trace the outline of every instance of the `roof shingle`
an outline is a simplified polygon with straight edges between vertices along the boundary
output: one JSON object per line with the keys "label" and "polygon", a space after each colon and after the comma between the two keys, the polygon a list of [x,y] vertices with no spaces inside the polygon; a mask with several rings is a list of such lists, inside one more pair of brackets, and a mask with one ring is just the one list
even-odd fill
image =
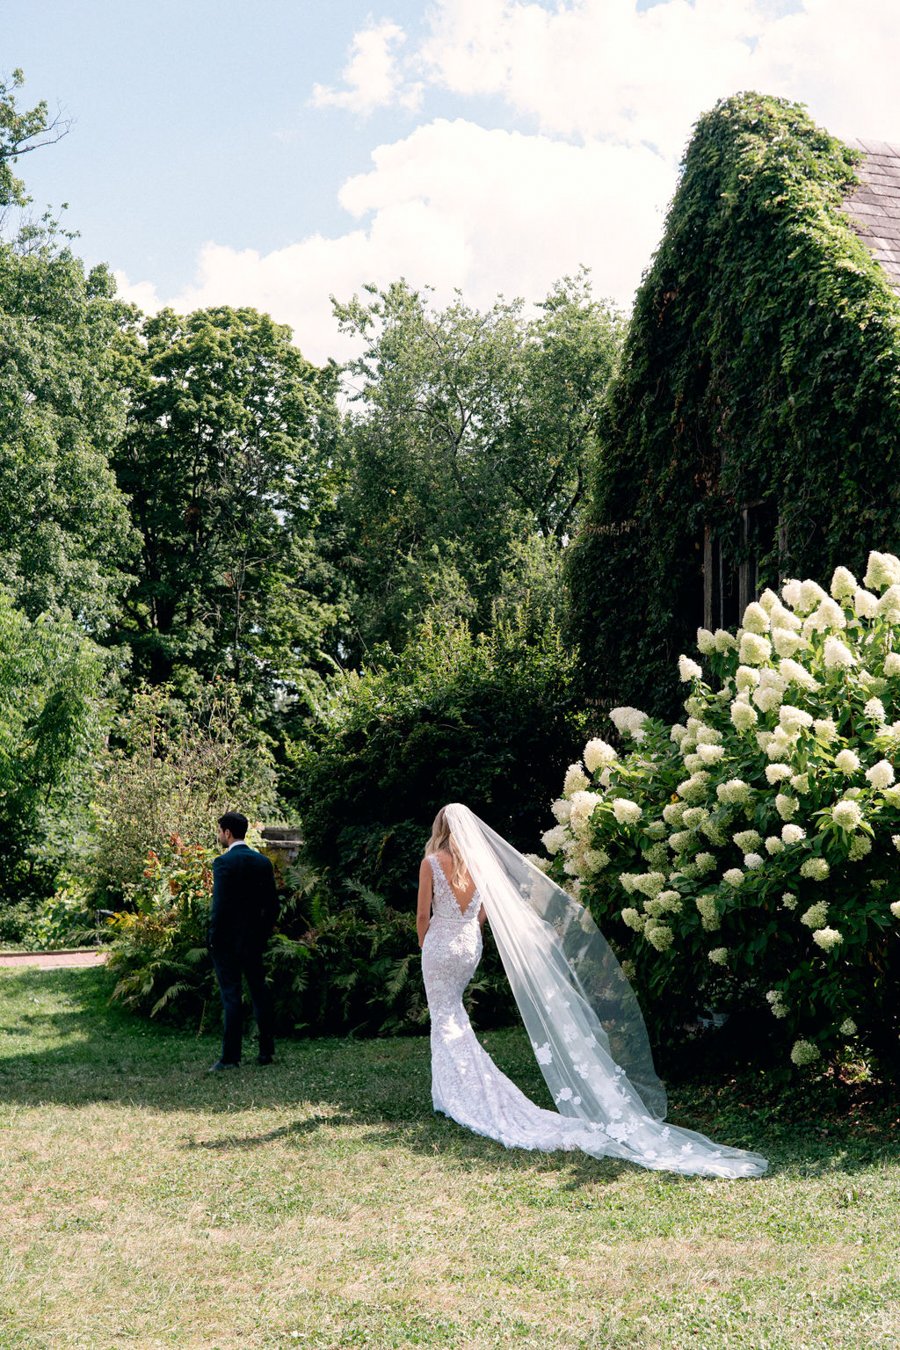
{"label": "roof shingle", "polygon": [[894,289],[900,291],[900,145],[861,139],[850,143],[865,153],[857,169],[860,184],[843,205],[855,229],[887,274]]}

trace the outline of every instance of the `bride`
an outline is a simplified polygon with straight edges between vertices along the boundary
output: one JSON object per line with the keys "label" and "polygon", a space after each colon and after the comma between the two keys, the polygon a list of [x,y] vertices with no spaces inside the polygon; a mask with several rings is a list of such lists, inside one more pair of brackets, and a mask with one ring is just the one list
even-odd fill
{"label": "bride", "polygon": [[[433,1107],[470,1129],[509,1146],[540,1150],[579,1149],[596,1157],[613,1156],[656,1170],[730,1178],[762,1175],[768,1162],[757,1154],[720,1145],[695,1132],[665,1124],[666,1094],[654,1071],[648,1039],[634,992],[589,912],[462,805],[454,802],[438,811],[420,868],[417,919],[424,982],[431,1021]],[[487,917],[536,1057],[558,1110],[539,1108],[502,1074],[476,1039],[463,1004],[463,994],[481,958],[483,925]]]}

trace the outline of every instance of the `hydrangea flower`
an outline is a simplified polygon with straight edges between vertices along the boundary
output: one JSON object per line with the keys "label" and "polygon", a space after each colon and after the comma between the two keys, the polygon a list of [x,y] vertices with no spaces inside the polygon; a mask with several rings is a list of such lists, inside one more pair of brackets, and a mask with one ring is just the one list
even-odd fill
{"label": "hydrangea flower", "polygon": [[832,741],[837,734],[837,728],[833,718],[820,718],[813,721],[813,729],[817,737],[826,742]]}
{"label": "hydrangea flower", "polygon": [[765,664],[770,658],[772,649],[770,639],[751,632],[745,632],[741,638],[739,650],[739,657],[742,663],[759,666]]}
{"label": "hydrangea flower", "polygon": [[827,918],[828,908],[827,902],[820,901],[811,906],[805,911],[800,920],[804,925],[813,929],[817,929],[825,926]]}
{"label": "hydrangea flower", "polygon": [[796,909],[798,903],[796,895],[787,891],[782,894],[781,903],[782,907],[788,910],[792,910]]}
{"label": "hydrangea flower", "polygon": [[900,901],[895,901],[890,904],[890,909],[892,916],[896,919],[900,919]]}
{"label": "hydrangea flower", "polygon": [[614,748],[602,739],[594,738],[587,742],[584,748],[583,757],[584,763],[588,771],[593,774],[612,764],[618,757]]}
{"label": "hydrangea flower", "polygon": [[790,766],[783,763],[776,762],[770,764],[766,767],[765,774],[767,780],[770,785],[774,785],[792,776],[792,770]]}
{"label": "hydrangea flower", "polygon": [[866,771],[866,778],[876,789],[883,789],[890,786],[894,782],[895,774],[892,764],[887,759],[882,759]]}
{"label": "hydrangea flower", "polygon": [[612,709],[609,715],[614,724],[621,735],[628,735],[639,743],[645,736],[644,724],[647,720],[647,714],[640,710],[629,706],[623,706]]}
{"label": "hydrangea flower", "polygon": [[830,593],[835,600],[842,600],[852,598],[857,588],[857,581],[851,572],[844,567],[840,566],[834,570],[830,586]]}
{"label": "hydrangea flower", "polygon": [[806,641],[800,634],[796,633],[785,627],[773,627],[771,640],[776,654],[782,658],[791,658],[803,647],[808,645]]}
{"label": "hydrangea flower", "polygon": [[879,599],[877,607],[877,616],[886,618],[889,623],[894,624],[900,623],[900,585],[892,584]]}
{"label": "hydrangea flower", "polygon": [[641,817],[642,813],[641,807],[633,801],[623,798],[612,801],[612,809],[618,824],[634,825]]}
{"label": "hydrangea flower", "polygon": [[804,1039],[798,1039],[794,1044],[790,1053],[790,1057],[793,1063],[799,1067],[808,1066],[820,1058],[820,1052],[814,1044]]}
{"label": "hydrangea flower", "polygon": [[716,792],[718,800],[724,804],[741,805],[749,800],[751,793],[749,785],[741,779],[732,779],[717,786]]}
{"label": "hydrangea flower", "polygon": [[782,827],[781,834],[781,838],[784,844],[789,845],[797,844],[806,838],[806,831],[801,827],[795,824],[787,823]]}
{"label": "hydrangea flower", "polygon": [[746,631],[760,635],[768,634],[770,626],[769,615],[762,605],[757,602],[751,602],[745,609],[742,621],[742,626]]}
{"label": "hydrangea flower", "polygon": [[659,871],[651,871],[644,874],[637,874],[632,877],[632,889],[638,891],[642,894],[651,898],[657,897],[665,886],[666,878],[665,874]]}
{"label": "hydrangea flower", "polygon": [[818,857],[813,857],[804,861],[800,869],[800,874],[803,878],[814,880],[823,880],[827,879],[830,873],[830,868],[828,863],[825,859]]}
{"label": "hydrangea flower", "polygon": [[753,727],[759,719],[756,711],[746,700],[736,699],[732,704],[730,714],[731,721],[738,731],[746,731]]}
{"label": "hydrangea flower", "polygon": [[702,925],[705,931],[715,931],[721,926],[715,897],[709,894],[705,894],[695,898],[695,905],[701,917]]}
{"label": "hydrangea flower", "polygon": [[542,836],[542,844],[548,854],[552,855],[556,855],[561,849],[566,838],[566,831],[562,825],[557,825],[544,833]]}
{"label": "hydrangea flower", "polygon": [[665,924],[648,924],[645,930],[645,937],[658,951],[665,951],[672,945],[674,938],[673,930]]}
{"label": "hydrangea flower", "polygon": [[872,850],[872,841],[866,834],[854,834],[850,842],[848,853],[848,860],[851,862],[859,861],[868,855]]}
{"label": "hydrangea flower", "polygon": [[848,1037],[856,1034],[857,1030],[857,1026],[855,1022],[852,1018],[846,1018],[841,1024],[839,1030],[841,1034]]}
{"label": "hydrangea flower", "polygon": [[812,715],[804,710],[794,706],[785,704],[781,708],[779,714],[779,721],[781,726],[789,735],[812,726],[813,720]]}
{"label": "hydrangea flower", "polygon": [[844,830],[851,831],[858,829],[863,822],[863,814],[857,801],[849,799],[843,799],[834,804],[832,811],[832,818],[835,824]]}
{"label": "hydrangea flower", "polygon": [[776,809],[783,820],[790,820],[796,813],[799,804],[795,798],[783,793],[777,793],[775,800]]}
{"label": "hydrangea flower", "polygon": [[849,776],[857,772],[860,767],[860,761],[858,755],[852,750],[845,748],[838,753],[835,759],[835,768],[842,773]]}
{"label": "hydrangea flower", "polygon": [[863,581],[864,586],[873,590],[880,591],[900,582],[900,560],[894,555],[871,550],[869,554],[867,568]]}
{"label": "hydrangea flower", "polygon": [[563,792],[566,797],[570,797],[574,792],[586,790],[589,786],[589,780],[580,763],[576,763],[569,766],[564,779]]}
{"label": "hydrangea flower", "polygon": [[638,932],[642,931],[645,923],[645,919],[635,907],[627,907],[622,909],[621,913],[621,917],[626,926]]}
{"label": "hydrangea flower", "polygon": [[707,852],[699,852],[694,859],[694,866],[697,871],[698,875],[705,875],[716,869],[717,863],[714,854]]}
{"label": "hydrangea flower", "polygon": [[819,684],[807,670],[800,663],[786,657],[779,662],[779,674],[789,683],[795,683],[805,690],[812,692],[819,688]]}
{"label": "hydrangea flower", "polygon": [[745,875],[742,869],[734,867],[726,870],[723,875],[723,879],[726,883],[735,888],[739,887],[742,883]]}
{"label": "hydrangea flower", "polygon": [[755,830],[749,829],[733,834],[733,841],[742,852],[748,852],[757,848],[761,842],[761,835]]}
{"label": "hydrangea flower", "polygon": [[856,664],[856,658],[844,642],[832,635],[825,639],[824,654],[824,661],[827,668],[832,669],[840,669],[849,668]]}
{"label": "hydrangea flower", "polygon": [[830,927],[826,927],[814,931],[812,935],[814,942],[822,949],[828,951],[833,949],[843,942],[843,935],[837,930]]}
{"label": "hydrangea flower", "polygon": [[729,954],[728,948],[724,947],[719,947],[711,950],[708,954],[708,958],[713,964],[722,965],[727,965]]}
{"label": "hydrangea flower", "polygon": [[735,675],[735,684],[737,689],[741,692],[750,692],[758,686],[760,679],[760,671],[754,667],[741,665],[737,669]]}
{"label": "hydrangea flower", "polygon": [[702,679],[703,671],[699,664],[683,654],[678,657],[679,678],[683,682],[689,682],[695,679]]}
{"label": "hydrangea flower", "polygon": [[855,612],[858,617],[864,619],[871,619],[877,616],[878,608],[878,597],[871,592],[862,588],[858,588],[855,594],[853,603]]}
{"label": "hydrangea flower", "polygon": [[697,629],[697,647],[701,654],[708,655],[716,651],[715,637],[713,632],[702,627]]}
{"label": "hydrangea flower", "polygon": [[750,852],[745,855],[744,860],[745,867],[749,870],[755,870],[763,866],[764,860],[762,856],[755,852]]}
{"label": "hydrangea flower", "polygon": [[777,1018],[784,1018],[787,1014],[787,1008],[785,1004],[782,992],[777,990],[769,990],[766,995],[766,1000],[769,1005],[773,1015]]}
{"label": "hydrangea flower", "polygon": [[567,824],[571,815],[571,803],[567,800],[561,798],[555,801],[551,805],[551,809],[552,813],[560,824]]}
{"label": "hydrangea flower", "polygon": [[783,851],[784,847],[784,842],[779,836],[768,836],[765,841],[765,847],[767,852],[773,856]]}

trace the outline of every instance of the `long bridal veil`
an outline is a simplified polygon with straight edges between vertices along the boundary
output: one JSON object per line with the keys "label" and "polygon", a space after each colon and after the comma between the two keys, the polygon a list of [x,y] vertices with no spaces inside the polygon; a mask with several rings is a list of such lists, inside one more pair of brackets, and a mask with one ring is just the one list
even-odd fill
{"label": "long bridal veil", "polygon": [[[585,907],[576,901],[461,803],[452,803],[445,808],[450,829],[481,896],[508,979],[540,1067],[560,1115],[583,1122],[587,1139],[578,1145],[600,1157],[612,1153],[653,1167],[726,1176],[759,1175],[768,1166],[761,1156],[721,1146],[694,1132],[664,1125],[666,1093],[655,1072],[649,1041],[636,996],[619,963]],[[592,1132],[597,1146],[589,1146]]]}

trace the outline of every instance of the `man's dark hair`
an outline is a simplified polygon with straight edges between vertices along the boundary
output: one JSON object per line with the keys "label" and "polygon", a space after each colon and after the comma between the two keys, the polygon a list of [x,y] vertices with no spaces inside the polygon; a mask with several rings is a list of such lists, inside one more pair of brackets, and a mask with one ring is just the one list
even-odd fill
{"label": "man's dark hair", "polygon": [[235,839],[245,839],[250,822],[246,816],[237,812],[228,812],[219,817],[218,824],[220,829],[230,831]]}

